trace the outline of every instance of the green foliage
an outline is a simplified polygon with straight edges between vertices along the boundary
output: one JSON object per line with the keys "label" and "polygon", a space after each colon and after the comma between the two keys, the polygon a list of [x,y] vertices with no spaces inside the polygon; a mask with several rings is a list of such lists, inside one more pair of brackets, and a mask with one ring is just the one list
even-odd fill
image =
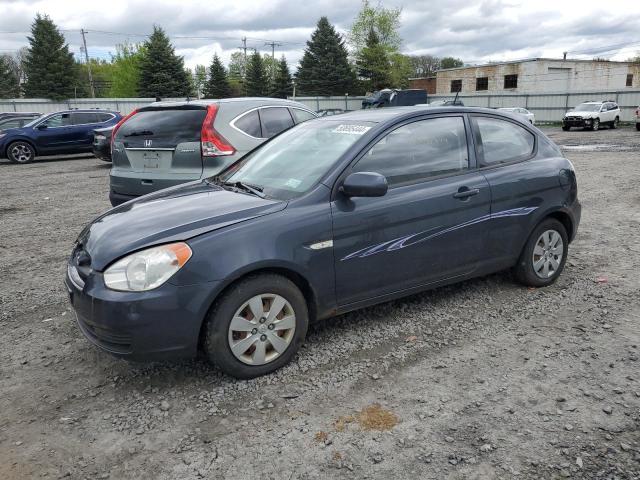
{"label": "green foliage", "polygon": [[254,52],[248,59],[246,71],[246,95],[252,97],[262,97],[268,95],[268,78],[264,66],[263,60],[260,54],[255,50]]}
{"label": "green foliage", "polygon": [[361,9],[356,18],[351,28],[349,38],[349,42],[356,54],[362,50],[368,43],[370,32],[374,31],[380,44],[389,54],[398,51],[401,45],[402,41],[398,32],[400,25],[401,8],[385,9],[380,3],[375,7],[371,6],[368,0],[363,0]]}
{"label": "green foliage", "polygon": [[270,96],[277,98],[286,98],[292,94],[293,86],[293,82],[286,59],[283,55],[279,61],[277,62],[275,76],[271,86]]}
{"label": "green foliage", "polygon": [[77,86],[77,69],[72,54],[69,50],[64,37],[49,17],[37,14],[31,28],[31,36],[28,37],[29,49],[25,59],[24,71],[27,79],[24,88],[26,97],[37,98],[47,98],[59,100],[73,97]]}
{"label": "green foliage", "polygon": [[370,29],[366,44],[357,54],[356,59],[356,67],[358,76],[362,79],[366,81],[367,90],[378,90],[390,87],[391,69],[391,65],[385,48],[380,42],[377,34],[374,29]]}
{"label": "green foliage", "polygon": [[456,68],[464,66],[464,62],[460,59],[452,57],[443,57],[440,61],[440,69]]}
{"label": "green foliage", "polygon": [[317,27],[307,45],[296,75],[296,79],[298,91],[301,95],[342,95],[354,92],[355,75],[348,60],[347,51],[343,39],[335,30],[326,17],[322,17],[318,22]]}
{"label": "green foliage", "polygon": [[19,97],[20,91],[19,79],[16,66],[15,60],[8,55],[0,55],[0,98],[8,99],[9,98],[15,98]]}
{"label": "green foliage", "polygon": [[209,74],[205,85],[204,92],[205,98],[212,98],[216,99],[223,98],[228,98],[231,94],[231,89],[225,68],[217,54],[214,54],[211,65],[209,69]]}
{"label": "green foliage", "polygon": [[189,75],[185,70],[183,58],[175,55],[174,48],[162,28],[154,25],[154,31],[145,44],[144,52],[140,64],[139,94],[143,97],[185,97],[190,95],[192,90]]}
{"label": "green foliage", "polygon": [[410,57],[400,53],[395,53],[390,56],[391,70],[390,81],[393,88],[407,88],[409,85],[409,78],[413,76],[413,70]]}
{"label": "green foliage", "polygon": [[415,77],[427,77],[434,76],[436,71],[440,69],[440,58],[432,55],[413,55],[409,57],[412,69],[410,76]]}
{"label": "green foliage", "polygon": [[118,98],[132,98],[137,96],[140,89],[141,63],[147,48],[141,44],[132,44],[126,43],[116,45],[116,54],[112,56],[111,63],[111,86],[107,96]]}
{"label": "green foliage", "polygon": [[207,68],[203,65],[196,65],[193,74],[193,82],[196,95],[199,98],[203,96],[205,87],[207,83]]}

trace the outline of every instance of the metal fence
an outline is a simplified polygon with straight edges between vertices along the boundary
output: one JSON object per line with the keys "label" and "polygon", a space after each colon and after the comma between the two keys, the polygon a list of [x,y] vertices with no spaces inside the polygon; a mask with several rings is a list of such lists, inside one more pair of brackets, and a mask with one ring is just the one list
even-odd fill
{"label": "metal fence", "polygon": [[[566,111],[584,101],[612,100],[617,102],[621,110],[621,120],[628,122],[635,121],[635,110],[640,104],[640,88],[619,90],[573,92],[531,93],[502,93],[462,94],[458,97],[468,106],[496,108],[503,107],[524,107],[533,112],[538,122],[559,122]],[[0,112],[34,112],[48,113],[61,110],[77,108],[96,108],[112,110],[127,114],[133,110],[153,102],[154,98],[103,98],[99,99],[74,99],[61,102],[56,102],[44,99],[28,99],[0,100]],[[348,110],[356,110],[361,108],[363,96],[344,96],[320,97],[290,97],[291,100],[295,100],[314,110],[337,108]],[[428,102],[451,99],[454,94],[447,95],[428,95]]]}
{"label": "metal fence", "polygon": [[[640,104],[640,89],[626,89],[621,90],[572,92],[530,93],[505,93],[461,94],[457,97],[467,106],[472,106],[492,108],[509,107],[523,107],[535,114],[537,122],[559,122],[566,111],[585,101],[594,101],[611,100],[617,102],[621,110],[621,121],[630,122],[635,121],[635,111]],[[295,97],[295,100],[314,110],[329,108],[340,108],[348,110],[360,109],[363,97],[335,96],[333,97]],[[451,100],[456,94],[448,95],[428,95],[428,102],[439,100]]]}

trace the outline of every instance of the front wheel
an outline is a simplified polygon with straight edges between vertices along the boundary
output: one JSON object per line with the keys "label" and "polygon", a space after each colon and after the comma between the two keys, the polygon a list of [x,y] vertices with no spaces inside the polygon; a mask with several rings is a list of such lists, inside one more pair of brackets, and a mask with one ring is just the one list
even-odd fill
{"label": "front wheel", "polygon": [[248,379],[271,373],[289,362],[304,341],[308,326],[308,309],[304,296],[294,283],[282,276],[273,274],[252,275],[230,287],[215,303],[207,321],[204,340],[204,350],[209,360],[220,367],[225,373],[237,378]]}
{"label": "front wheel", "polygon": [[600,121],[597,117],[595,120],[594,118],[591,129],[594,131],[600,130],[599,129],[600,125]]}
{"label": "front wheel", "polygon": [[546,286],[555,282],[563,270],[566,261],[568,250],[568,236],[564,225],[556,219],[548,218],[540,223],[531,234],[522,252],[515,269],[515,275],[518,281],[526,286],[541,287]]}
{"label": "front wheel", "polygon": [[35,157],[35,150],[29,143],[21,141],[17,141],[10,144],[7,149],[7,156],[10,161],[14,163],[18,163],[23,164],[30,163]]}
{"label": "front wheel", "polygon": [[640,131],[640,123],[636,123],[636,130],[639,131]]}
{"label": "front wheel", "polygon": [[569,126],[562,126],[562,130],[565,131],[569,131],[571,127]]}

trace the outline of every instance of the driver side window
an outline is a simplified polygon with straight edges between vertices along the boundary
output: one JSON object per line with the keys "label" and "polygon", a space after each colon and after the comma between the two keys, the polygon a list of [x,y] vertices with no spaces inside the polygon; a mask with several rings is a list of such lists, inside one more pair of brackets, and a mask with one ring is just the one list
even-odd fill
{"label": "driver side window", "polygon": [[463,117],[442,117],[417,121],[402,126],[392,131],[376,143],[358,162],[353,168],[353,172],[375,172],[384,175],[390,187],[413,183],[437,176],[456,173],[469,169],[467,144]]}
{"label": "driver side window", "polygon": [[48,126],[48,128],[52,128],[70,125],[71,123],[71,117],[70,113],[64,113],[60,114],[57,114],[50,117],[41,124]]}

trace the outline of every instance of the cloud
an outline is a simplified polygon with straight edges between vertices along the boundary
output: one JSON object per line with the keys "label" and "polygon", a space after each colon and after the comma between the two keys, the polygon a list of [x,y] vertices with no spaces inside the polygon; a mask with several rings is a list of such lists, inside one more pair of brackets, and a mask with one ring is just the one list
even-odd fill
{"label": "cloud", "polygon": [[[81,38],[78,29],[88,30],[87,39],[90,56],[107,59],[117,43],[143,41],[155,24],[162,26],[170,36],[177,52],[185,57],[186,65],[208,64],[215,51],[226,61],[240,45],[242,37],[247,37],[247,47],[264,52],[271,52],[265,42],[271,40],[283,43],[275,50],[278,56],[284,53],[292,66],[296,65],[319,17],[325,14],[341,33],[346,33],[360,6],[359,1],[325,0],[306,2],[295,0],[252,1],[248,0],[174,0],[110,0],[108,4],[94,0],[0,0],[0,54],[12,51],[26,44],[26,34],[36,13],[48,14],[64,32],[72,51],[79,55]],[[609,0],[606,5],[594,0],[539,0],[532,2],[525,0],[485,0],[474,2],[467,0],[384,0],[386,7],[402,7],[401,26],[404,53],[457,56],[469,62],[541,56],[558,56],[565,52],[633,41],[637,36],[637,26],[640,22],[640,3],[626,0]],[[615,59],[621,59],[637,46],[623,51],[603,52]]]}

